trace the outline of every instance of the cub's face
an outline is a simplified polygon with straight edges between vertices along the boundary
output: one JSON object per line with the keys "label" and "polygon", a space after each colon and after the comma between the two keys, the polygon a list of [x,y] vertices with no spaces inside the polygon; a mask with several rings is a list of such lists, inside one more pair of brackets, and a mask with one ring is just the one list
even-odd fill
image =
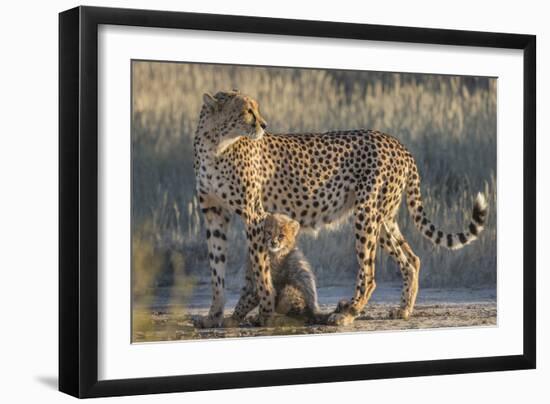
{"label": "cub's face", "polygon": [[278,253],[290,250],[295,246],[296,238],[300,228],[300,224],[288,216],[280,214],[269,214],[265,220],[264,228],[265,240],[268,250],[272,253]]}
{"label": "cub's face", "polygon": [[234,139],[240,137],[246,137],[253,140],[257,140],[261,138],[267,125],[260,113],[258,103],[253,99],[236,91],[220,92],[213,96],[207,93],[203,95],[203,102],[208,106],[210,113],[214,116],[216,120],[224,125],[227,131],[223,136],[228,139]]}

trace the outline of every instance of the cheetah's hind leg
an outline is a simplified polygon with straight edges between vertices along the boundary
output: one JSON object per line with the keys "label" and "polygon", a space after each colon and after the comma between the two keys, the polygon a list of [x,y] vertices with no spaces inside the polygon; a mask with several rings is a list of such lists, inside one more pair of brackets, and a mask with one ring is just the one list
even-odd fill
{"label": "cheetah's hind leg", "polygon": [[414,307],[418,291],[420,261],[404,238],[399,229],[397,223],[393,222],[391,223],[384,223],[382,227],[384,235],[381,236],[380,243],[390,254],[398,264],[403,278],[403,283],[400,306],[390,311],[390,318],[408,320],[412,314]]}

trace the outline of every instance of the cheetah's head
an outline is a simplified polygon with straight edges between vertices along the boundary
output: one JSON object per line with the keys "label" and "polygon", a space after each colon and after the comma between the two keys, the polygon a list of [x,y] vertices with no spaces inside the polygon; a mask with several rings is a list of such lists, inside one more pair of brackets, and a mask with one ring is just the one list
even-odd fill
{"label": "cheetah's head", "polygon": [[210,116],[209,119],[215,125],[214,129],[218,137],[217,141],[219,146],[217,151],[222,152],[233,143],[243,136],[252,140],[260,140],[264,134],[267,125],[260,113],[258,103],[253,99],[235,90],[227,92],[218,92],[214,97],[206,92],[203,96],[204,107]]}

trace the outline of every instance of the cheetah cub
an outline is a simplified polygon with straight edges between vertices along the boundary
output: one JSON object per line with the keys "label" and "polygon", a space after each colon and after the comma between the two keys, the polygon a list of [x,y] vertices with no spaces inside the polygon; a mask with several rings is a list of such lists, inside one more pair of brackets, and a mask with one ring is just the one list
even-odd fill
{"label": "cheetah cub", "polygon": [[264,223],[265,241],[269,254],[273,286],[276,293],[275,300],[275,309],[277,313],[293,317],[305,317],[310,320],[315,320],[319,314],[318,301],[315,276],[307,260],[296,244],[296,238],[300,229],[300,224],[286,215],[280,214],[269,214],[266,218]]}

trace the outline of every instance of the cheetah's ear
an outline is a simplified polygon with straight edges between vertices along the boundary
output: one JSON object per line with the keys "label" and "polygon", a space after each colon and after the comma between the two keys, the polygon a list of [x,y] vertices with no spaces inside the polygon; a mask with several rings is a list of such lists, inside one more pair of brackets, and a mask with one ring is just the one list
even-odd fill
{"label": "cheetah's ear", "polygon": [[204,104],[213,109],[217,108],[218,104],[218,102],[212,95],[208,93],[204,93],[203,96],[203,100]]}
{"label": "cheetah's ear", "polygon": [[296,237],[300,229],[300,224],[298,221],[291,219],[288,223],[288,227],[292,233],[294,237]]}

